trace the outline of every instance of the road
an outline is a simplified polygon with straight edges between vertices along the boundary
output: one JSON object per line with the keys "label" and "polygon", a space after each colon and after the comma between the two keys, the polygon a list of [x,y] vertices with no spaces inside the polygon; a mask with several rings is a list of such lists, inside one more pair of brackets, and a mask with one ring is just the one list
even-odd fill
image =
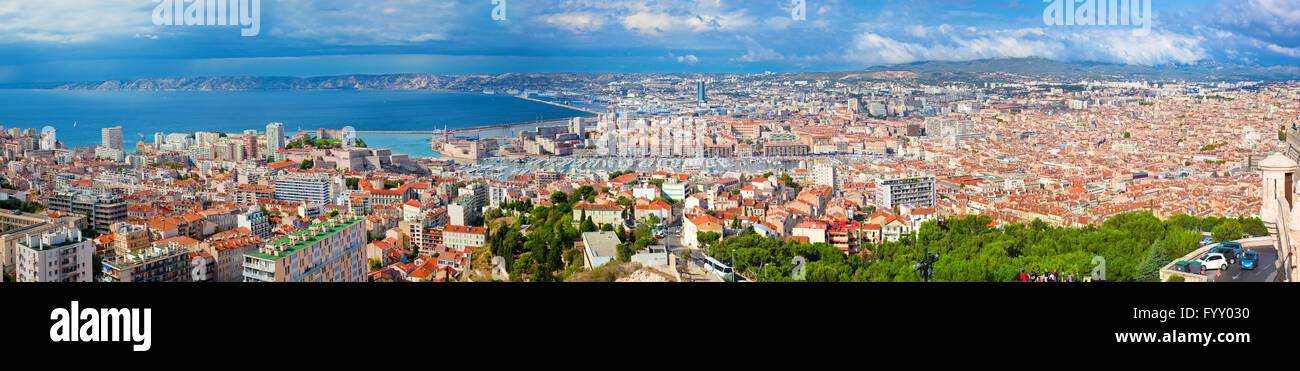
{"label": "road", "polygon": [[[704,262],[702,258],[702,252],[698,249],[693,252],[689,261],[685,263],[685,272],[681,275],[683,282],[722,282],[723,280],[716,275],[707,273],[702,269]],[[663,239],[659,242],[668,248],[669,253],[678,256],[680,251],[687,248],[681,242],[681,231],[680,222],[675,222],[666,228]]]}
{"label": "road", "polygon": [[1240,268],[1240,263],[1231,265],[1228,269],[1225,269],[1220,276],[1213,271],[1207,271],[1207,277],[1210,282],[1270,282],[1276,275],[1277,270],[1276,268],[1277,252],[1270,242],[1266,241],[1262,242],[1243,242],[1243,248],[1251,251],[1255,251],[1260,255],[1255,270],[1244,270]]}

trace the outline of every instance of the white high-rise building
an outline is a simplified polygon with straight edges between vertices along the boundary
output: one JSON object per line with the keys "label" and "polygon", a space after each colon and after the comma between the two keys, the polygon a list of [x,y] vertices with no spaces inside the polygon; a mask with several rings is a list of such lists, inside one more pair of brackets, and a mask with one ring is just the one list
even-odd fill
{"label": "white high-rise building", "polygon": [[832,188],[836,188],[836,172],[835,168],[832,164],[824,162],[820,162],[814,165],[813,171],[814,181],[816,185],[823,186],[828,186]]}
{"label": "white high-rise building", "polygon": [[272,122],[266,126],[267,137],[266,141],[267,145],[268,153],[274,153],[279,150],[285,148],[285,140],[284,123]]}
{"label": "white high-rise building", "polygon": [[332,196],[330,184],[334,177],[329,172],[318,172],[309,170],[301,171],[290,169],[278,175],[275,182],[274,198],[283,201],[323,204],[330,203]]}
{"label": "white high-rise building", "polygon": [[101,147],[123,151],[124,151],[124,146],[122,130],[122,126],[117,126],[115,127],[106,127],[101,130]]}

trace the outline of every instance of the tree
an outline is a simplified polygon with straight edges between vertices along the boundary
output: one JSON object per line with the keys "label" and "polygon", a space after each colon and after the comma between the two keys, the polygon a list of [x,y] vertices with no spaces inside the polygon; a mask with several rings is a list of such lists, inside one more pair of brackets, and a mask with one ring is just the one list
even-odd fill
{"label": "tree", "polygon": [[563,204],[568,202],[568,194],[561,191],[555,191],[550,197],[550,201],[555,204]]}
{"label": "tree", "polygon": [[598,230],[598,228],[595,224],[590,217],[587,217],[582,220],[580,228],[581,232],[593,232]]}
{"label": "tree", "polygon": [[314,167],[314,163],[313,160],[307,159],[308,160],[303,160],[299,165],[299,169],[303,170],[310,169]]}
{"label": "tree", "polygon": [[1135,280],[1143,282],[1159,282],[1159,274],[1162,267],[1169,262],[1169,258],[1165,254],[1165,249],[1162,241],[1157,241],[1150,249],[1148,256],[1139,266],[1135,276]]}
{"label": "tree", "polygon": [[1257,218],[1241,218],[1240,222],[1245,233],[1252,236],[1267,236],[1268,232],[1261,219]]}
{"label": "tree", "polygon": [[369,260],[369,265],[370,271],[376,271],[382,268],[382,263],[380,259],[378,258],[373,258]]}
{"label": "tree", "polygon": [[699,243],[701,247],[706,247],[711,246],[719,240],[721,236],[718,232],[697,232],[696,238]]}
{"label": "tree", "polygon": [[1244,232],[1241,224],[1235,220],[1229,220],[1213,228],[1212,232],[1212,236],[1215,242],[1235,241],[1242,238]]}
{"label": "tree", "polygon": [[628,244],[624,243],[618,245],[616,251],[616,257],[617,261],[622,262],[630,262],[630,259],[633,254],[633,248]]}

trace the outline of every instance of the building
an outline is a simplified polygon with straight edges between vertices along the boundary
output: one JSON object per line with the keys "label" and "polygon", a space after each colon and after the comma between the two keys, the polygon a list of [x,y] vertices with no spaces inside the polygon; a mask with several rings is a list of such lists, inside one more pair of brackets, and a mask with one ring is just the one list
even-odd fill
{"label": "building", "polygon": [[276,153],[277,151],[286,147],[285,138],[284,123],[272,122],[267,125],[266,130],[266,143],[267,153]]}
{"label": "building", "polygon": [[681,241],[683,245],[689,248],[699,248],[701,245],[697,238],[699,232],[716,232],[721,237],[724,232],[724,223],[721,219],[706,214],[686,219],[682,226],[682,236]]}
{"label": "building", "polygon": [[[190,253],[197,248],[198,241],[188,237],[180,236],[154,242],[148,247],[126,254],[122,254],[106,257],[102,263],[102,277],[105,282],[189,282],[194,281],[195,269],[191,269],[191,260]],[[207,266],[200,266],[201,280],[207,276],[206,271],[201,271]]]}
{"label": "building", "polygon": [[929,176],[919,177],[888,179],[880,179],[876,181],[876,205],[878,210],[892,210],[896,207],[907,205],[916,208],[933,208],[936,204],[935,178]]}
{"label": "building", "polygon": [[333,179],[333,174],[329,172],[306,170],[295,170],[291,169],[283,172],[276,177],[274,191],[275,199],[284,201],[321,204],[331,203],[331,183]]}
{"label": "building", "polygon": [[201,243],[199,248],[215,260],[213,270],[208,273],[216,282],[242,282],[242,266],[244,254],[262,245],[265,241],[243,227],[216,234]]}
{"label": "building", "polygon": [[447,225],[443,228],[442,237],[442,243],[447,247],[459,251],[485,246],[486,243],[487,229],[482,227],[470,227],[458,225]]}
{"label": "building", "polygon": [[16,213],[0,213],[0,255],[0,266],[5,267],[6,271],[11,271],[15,266],[14,255],[18,244],[24,241],[28,235],[39,235],[59,228],[63,226],[79,230],[85,229],[86,217],[77,214],[57,213],[46,214]]}
{"label": "building", "polygon": [[18,282],[91,282],[92,278],[91,272],[93,261],[94,246],[92,240],[83,238],[79,230],[65,226],[36,235],[26,235],[24,239],[18,242],[15,251],[15,275]]}
{"label": "building", "polygon": [[675,203],[684,201],[688,194],[687,190],[689,185],[683,182],[681,183],[664,183],[662,189],[664,196],[669,200]]}
{"label": "building", "polygon": [[837,186],[836,181],[836,169],[832,164],[825,162],[820,162],[814,166],[813,171],[814,184],[820,186],[828,186],[835,190]]}
{"label": "building", "polygon": [[249,230],[253,235],[262,238],[266,238],[270,237],[272,227],[270,223],[269,218],[258,206],[253,206],[246,209],[244,213],[238,215],[236,223],[237,228],[241,228]]}
{"label": "building", "polygon": [[813,220],[805,221],[795,226],[792,231],[792,236],[801,236],[807,238],[807,243],[828,243],[827,233],[828,227],[827,223]]}
{"label": "building", "polygon": [[243,282],[363,282],[367,281],[366,270],[364,218],[352,216],[339,215],[273,242],[268,243],[257,249],[244,254],[243,265]]}
{"label": "building", "polygon": [[140,225],[122,222],[116,223],[112,227],[112,249],[115,255],[128,255],[135,254],[149,246],[153,239],[148,227]]}
{"label": "building", "polygon": [[593,269],[609,262],[616,258],[617,252],[617,247],[621,242],[615,232],[586,232],[582,234],[584,247],[584,267],[588,269]]}
{"label": "building", "polygon": [[810,152],[810,146],[802,143],[786,142],[773,142],[769,143],[765,143],[763,147],[764,155],[767,156],[807,156]]}
{"label": "building", "polygon": [[696,81],[696,87],[697,103],[702,104],[707,103],[706,88],[706,83],[703,81]]}
{"label": "building", "polygon": [[574,223],[580,223],[585,218],[591,218],[596,225],[602,225],[607,224],[615,226],[627,224],[623,216],[624,210],[619,206],[613,203],[599,204],[592,204],[584,201],[580,201],[573,207],[573,219]]}
{"label": "building", "polygon": [[109,232],[113,224],[127,219],[127,204],[122,198],[108,193],[87,191],[65,190],[50,195],[47,199],[47,206],[53,210],[81,214],[87,216],[89,224],[101,233]]}
{"label": "building", "polygon": [[273,186],[257,184],[244,184],[236,187],[235,197],[234,201],[239,204],[244,205],[253,204],[257,203],[259,199],[265,198],[269,199],[274,197],[275,190]]}
{"label": "building", "polygon": [[121,151],[125,151],[122,129],[121,125],[114,127],[108,127],[101,129],[101,147]]}

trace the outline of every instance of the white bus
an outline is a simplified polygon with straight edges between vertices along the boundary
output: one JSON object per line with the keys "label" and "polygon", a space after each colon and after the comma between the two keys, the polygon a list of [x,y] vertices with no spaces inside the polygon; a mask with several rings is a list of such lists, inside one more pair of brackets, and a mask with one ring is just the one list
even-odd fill
{"label": "white bus", "polygon": [[709,256],[705,255],[704,258],[704,270],[718,275],[723,278],[724,281],[730,282],[734,280],[733,275],[733,269],[726,265]]}

